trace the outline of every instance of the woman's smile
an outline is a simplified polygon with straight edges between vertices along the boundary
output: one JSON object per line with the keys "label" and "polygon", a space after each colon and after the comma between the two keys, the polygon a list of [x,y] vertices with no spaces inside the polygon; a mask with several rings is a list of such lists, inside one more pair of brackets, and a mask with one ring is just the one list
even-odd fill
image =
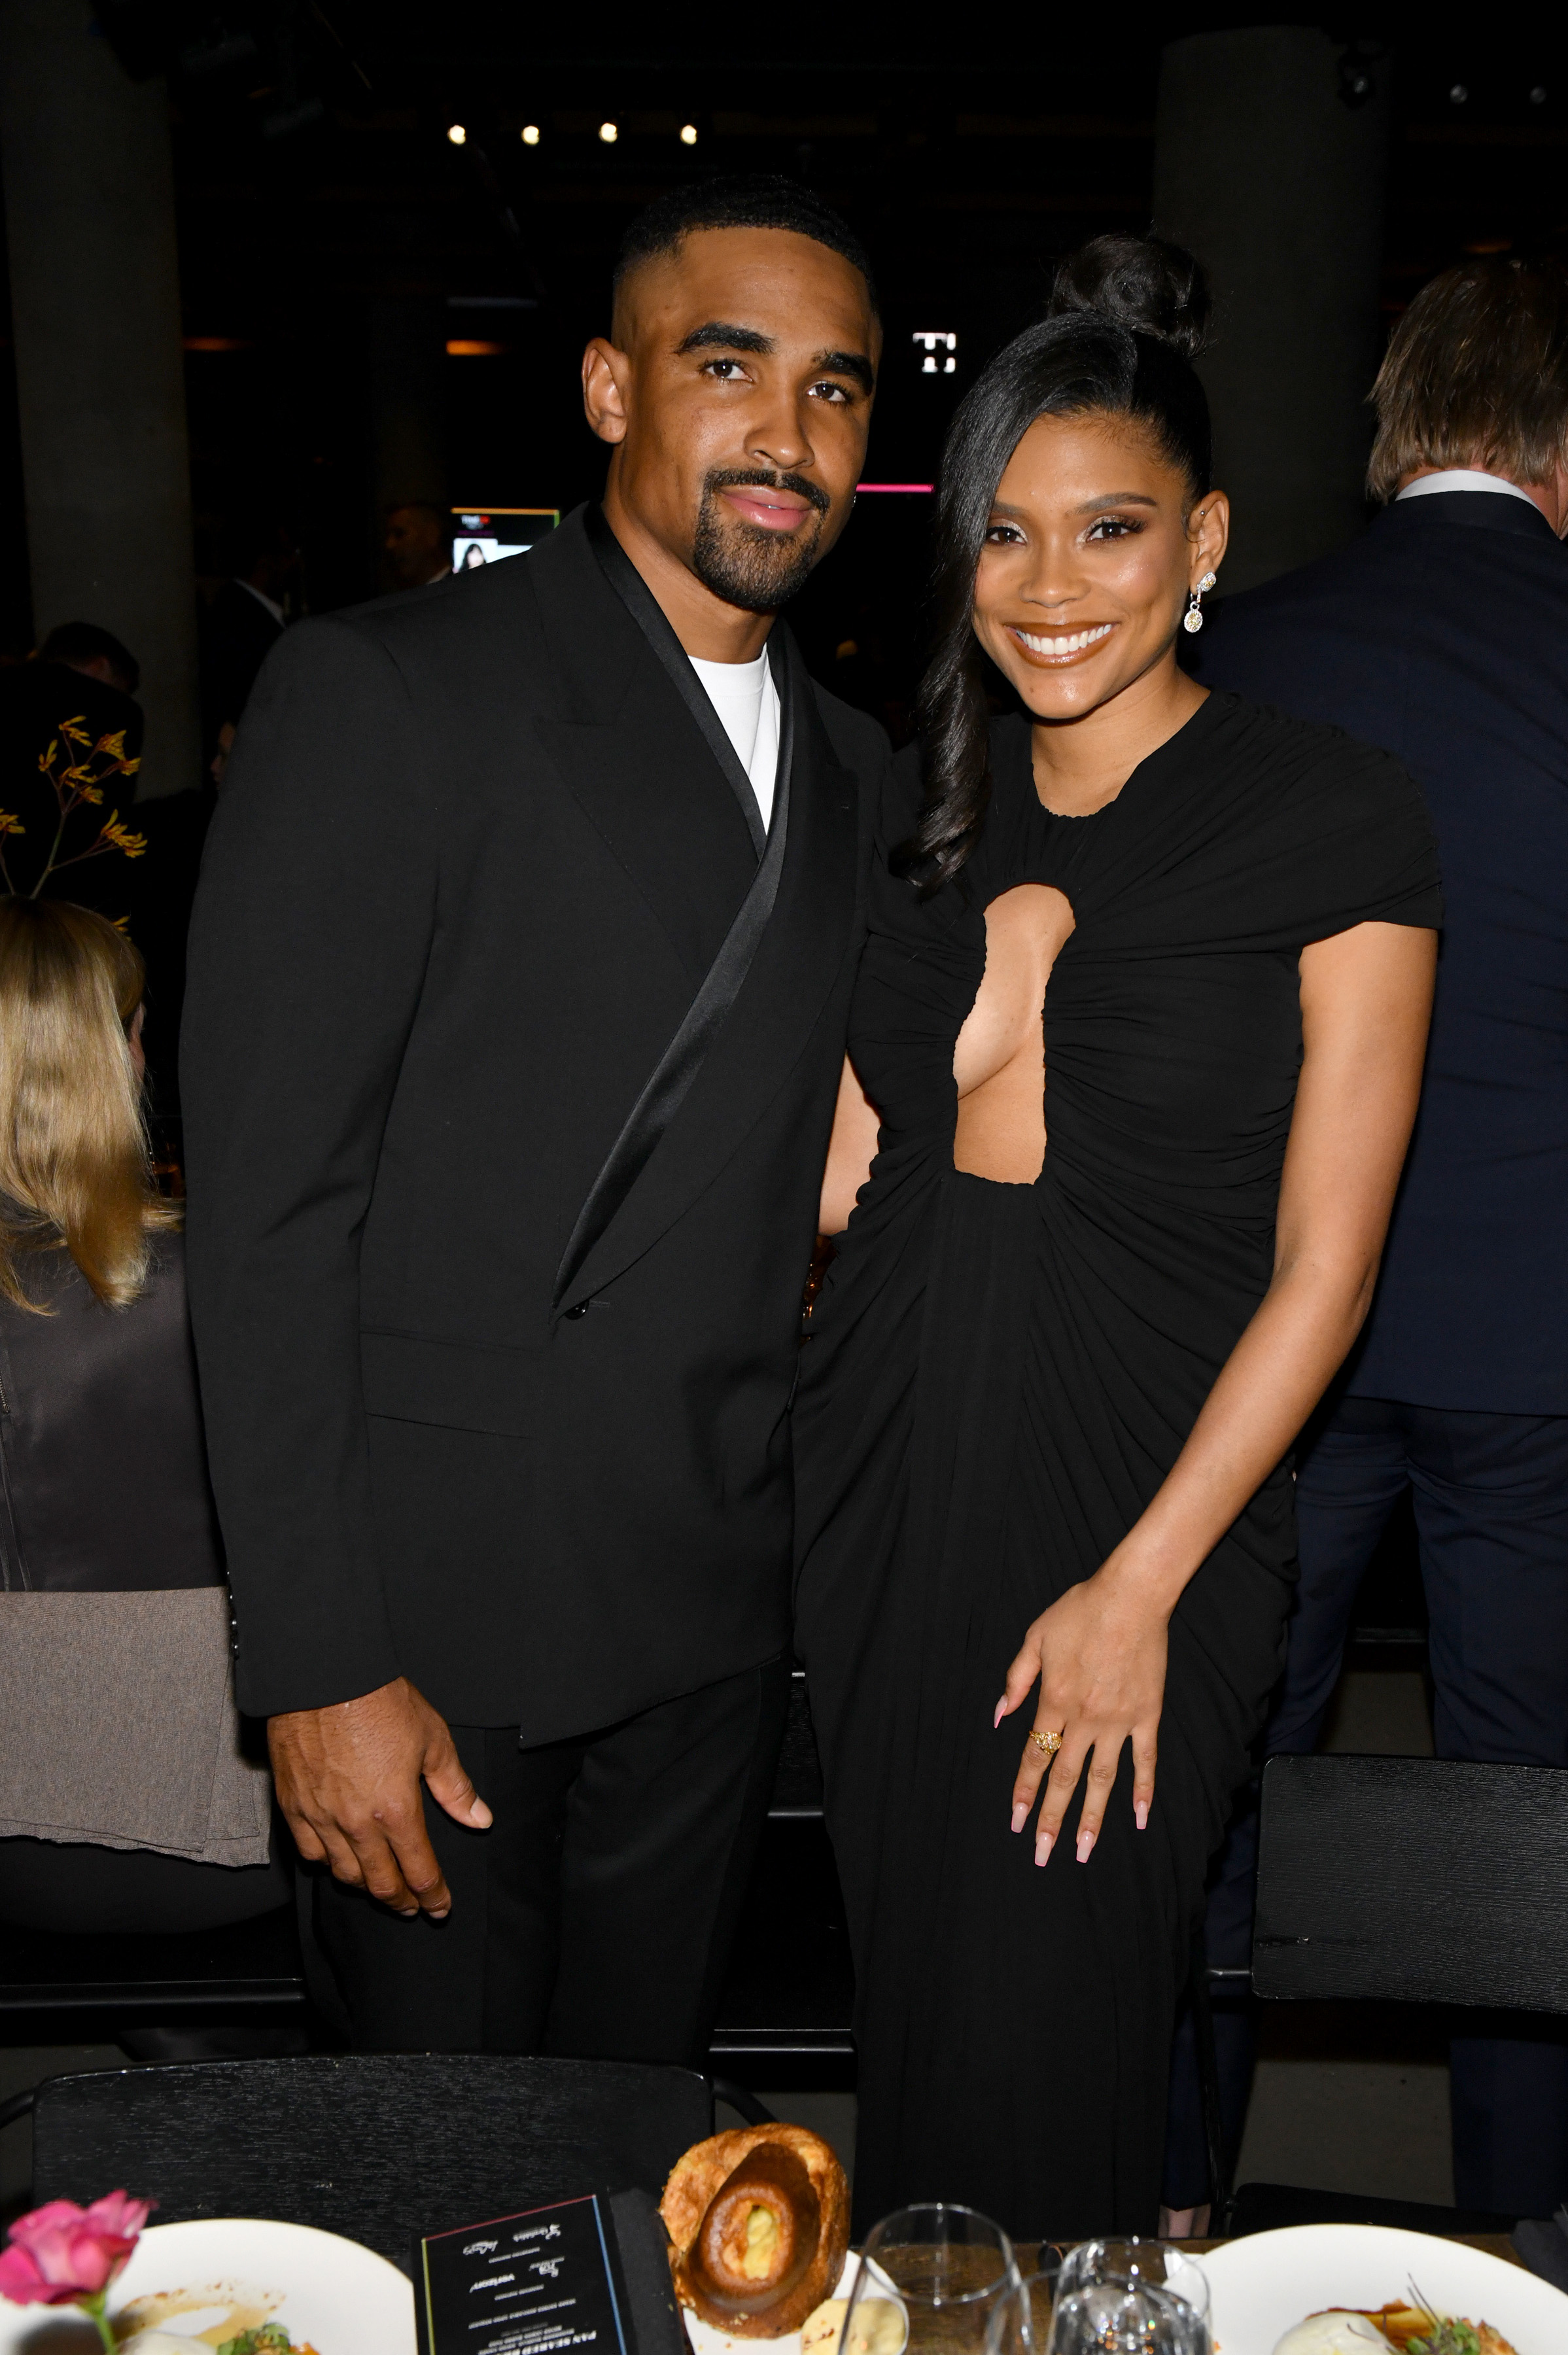
{"label": "woman's smile", "polygon": [[1116,627],[1115,621],[1083,627],[1074,633],[1052,635],[1031,632],[1018,624],[1008,624],[1008,633],[1028,661],[1054,667],[1073,660],[1104,643]]}

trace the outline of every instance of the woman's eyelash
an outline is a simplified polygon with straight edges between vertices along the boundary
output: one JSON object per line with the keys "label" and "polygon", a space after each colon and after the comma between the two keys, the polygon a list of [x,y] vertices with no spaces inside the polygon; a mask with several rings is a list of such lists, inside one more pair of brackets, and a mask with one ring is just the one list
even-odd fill
{"label": "woman's eyelash", "polygon": [[1096,519],[1086,536],[1090,540],[1102,533],[1122,535],[1140,532],[1145,527],[1141,521],[1131,517],[1106,517]]}

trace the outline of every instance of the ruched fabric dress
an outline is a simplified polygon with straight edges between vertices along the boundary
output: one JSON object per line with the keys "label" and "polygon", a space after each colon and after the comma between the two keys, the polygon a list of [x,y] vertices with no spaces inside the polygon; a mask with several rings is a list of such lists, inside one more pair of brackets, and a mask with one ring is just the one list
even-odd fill
{"label": "ruched fabric dress", "polygon": [[[1047,814],[1034,791],[1027,721],[997,722],[985,833],[961,878],[927,900],[880,870],[849,1049],[881,1122],[879,1153],[814,1310],[795,1412],[800,1558],[797,1645],[805,1665],[855,1959],[860,2106],[856,2164],[857,2229],[911,2199],[967,2201],[1024,2237],[1155,2226],[1171,2026],[1203,1878],[1278,1671],[1295,1560],[1289,1467],[1275,1471],[1189,1582],[1173,1618],[1154,1809],[1145,1834],[1132,1821],[1129,1749],[1090,1861],[1075,1862],[1076,1799],[1047,1867],[1008,1828],[1010,1793],[1033,1703],[992,1731],[1007,1668],[1033,1617],[1104,1561],[1155,1494],[1268,1283],[1280,1175],[1301,1058],[1298,957],[1304,946],[1371,919],[1427,927],[1441,922],[1435,848],[1419,791],[1395,762],[1345,737],[1216,692],[1101,812],[1081,819]],[[1048,1150],[1034,1184],[1002,1184],[955,1170],[953,1048],[985,971],[985,907],[1025,881],[1061,889],[1075,913],[1043,1007]],[[909,832],[920,793],[916,755],[902,756],[887,841]]]}

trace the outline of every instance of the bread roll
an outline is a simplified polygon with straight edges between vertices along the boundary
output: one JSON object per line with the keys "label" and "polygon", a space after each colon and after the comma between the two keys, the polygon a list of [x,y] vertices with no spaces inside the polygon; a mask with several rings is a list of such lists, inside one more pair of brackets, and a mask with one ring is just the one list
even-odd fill
{"label": "bread roll", "polygon": [[837,2286],[848,2245],[848,2198],[845,2174],[830,2147],[806,2129],[784,2124],[735,2130],[709,2138],[687,2152],[673,2169],[661,2201],[661,2214],[670,2237],[673,2281],[680,2303],[730,2336],[771,2339],[795,2331]]}

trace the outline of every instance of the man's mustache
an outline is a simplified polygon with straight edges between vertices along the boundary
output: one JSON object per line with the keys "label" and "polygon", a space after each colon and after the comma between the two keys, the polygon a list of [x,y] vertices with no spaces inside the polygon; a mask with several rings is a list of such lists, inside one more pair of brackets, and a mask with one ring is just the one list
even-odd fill
{"label": "man's mustache", "polygon": [[832,504],[830,496],[818,485],[793,473],[775,474],[762,470],[712,470],[706,475],[704,488],[705,498],[720,490],[734,487],[746,487],[787,490],[801,496],[820,515],[828,512]]}

